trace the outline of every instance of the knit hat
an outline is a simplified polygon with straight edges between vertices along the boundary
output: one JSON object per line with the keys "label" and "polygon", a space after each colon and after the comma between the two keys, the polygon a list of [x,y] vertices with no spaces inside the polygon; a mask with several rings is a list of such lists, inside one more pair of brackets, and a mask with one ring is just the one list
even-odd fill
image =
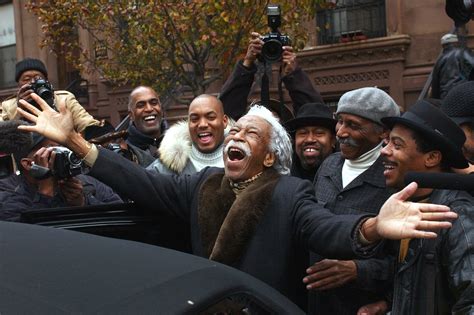
{"label": "knit hat", "polygon": [[381,119],[385,117],[394,116],[400,116],[400,111],[398,106],[395,102],[387,93],[380,89],[373,87],[367,87],[350,91],[342,95],[338,103],[336,114],[345,113],[356,115],[367,119],[377,123],[383,125]]}
{"label": "knit hat", "polygon": [[458,42],[458,38],[457,35],[449,33],[444,35],[441,38],[441,45],[449,44],[450,43],[454,43]]}
{"label": "knit hat", "polygon": [[26,58],[16,64],[16,71],[15,78],[16,82],[18,82],[22,73],[29,70],[36,70],[40,72],[47,78],[48,74],[46,68],[44,64],[41,60],[30,58]]}
{"label": "knit hat", "polygon": [[447,115],[459,125],[466,123],[474,123],[474,81],[469,81],[457,85],[450,90],[447,95],[443,101],[441,108],[443,112]]}

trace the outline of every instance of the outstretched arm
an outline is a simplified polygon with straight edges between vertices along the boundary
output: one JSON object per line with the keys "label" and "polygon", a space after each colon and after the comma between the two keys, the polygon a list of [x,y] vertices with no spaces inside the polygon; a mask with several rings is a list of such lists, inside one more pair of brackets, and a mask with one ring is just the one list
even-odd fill
{"label": "outstretched arm", "polygon": [[409,238],[436,238],[437,234],[434,232],[441,229],[450,228],[452,224],[449,221],[457,218],[457,214],[450,211],[449,207],[440,205],[410,202],[406,200],[417,190],[417,183],[411,183],[401,191],[393,195],[385,202],[377,216],[369,219],[364,222],[361,228],[362,239],[363,238],[370,242],[374,242],[384,238],[395,240]]}
{"label": "outstretched arm", "polygon": [[36,94],[32,92],[31,97],[39,105],[39,109],[24,100],[19,101],[21,108],[18,108],[18,113],[35,125],[22,125],[17,128],[24,131],[36,132],[51,140],[56,142],[69,148],[77,154],[81,158],[85,157],[92,147],[79,133],[75,131],[71,112],[67,110],[63,101],[62,101],[57,104],[58,112],[53,109],[41,98]]}

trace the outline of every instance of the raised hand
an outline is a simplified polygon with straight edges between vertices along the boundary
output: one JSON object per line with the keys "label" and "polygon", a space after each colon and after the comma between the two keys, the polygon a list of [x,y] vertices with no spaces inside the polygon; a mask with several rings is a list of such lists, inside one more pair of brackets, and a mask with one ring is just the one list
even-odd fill
{"label": "raised hand", "polygon": [[33,100],[39,105],[40,109],[30,104],[24,100],[18,100],[22,108],[18,108],[18,113],[26,119],[35,124],[30,126],[24,125],[19,126],[18,129],[25,131],[36,132],[51,140],[63,145],[67,146],[71,136],[75,134],[72,117],[71,113],[65,108],[65,104],[62,102],[57,103],[58,112],[53,109],[40,97],[36,93],[29,94]]}
{"label": "raised hand", "polygon": [[384,238],[397,240],[407,238],[434,238],[438,235],[434,231],[451,227],[449,220],[457,219],[457,214],[451,211],[447,206],[424,203],[417,203],[406,201],[417,189],[417,183],[411,183],[401,191],[391,196],[382,207],[377,217],[369,219],[362,225],[362,232],[366,239],[370,241],[375,241]]}
{"label": "raised hand", "polygon": [[260,38],[260,34],[252,31],[246,55],[244,58],[243,65],[247,67],[251,67],[254,63],[257,58],[257,57],[261,52],[264,43],[263,42]]}
{"label": "raised hand", "polygon": [[292,72],[297,68],[297,65],[296,54],[291,46],[284,46],[283,48],[282,59],[283,71],[283,75],[287,75]]}

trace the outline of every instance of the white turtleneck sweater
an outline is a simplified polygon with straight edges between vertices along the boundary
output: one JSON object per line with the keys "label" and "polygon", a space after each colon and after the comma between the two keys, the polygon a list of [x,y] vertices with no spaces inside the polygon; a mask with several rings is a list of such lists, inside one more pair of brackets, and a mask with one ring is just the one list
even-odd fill
{"label": "white turtleneck sweater", "polygon": [[189,158],[196,170],[198,172],[207,166],[224,168],[223,155],[223,143],[212,152],[210,153],[204,153],[199,151],[193,144],[191,150]]}
{"label": "white turtleneck sweater", "polygon": [[342,183],[344,188],[350,183],[358,176],[370,167],[379,157],[383,142],[379,142],[381,143],[375,147],[371,150],[365,153],[355,160],[351,160],[345,159],[342,169]]}

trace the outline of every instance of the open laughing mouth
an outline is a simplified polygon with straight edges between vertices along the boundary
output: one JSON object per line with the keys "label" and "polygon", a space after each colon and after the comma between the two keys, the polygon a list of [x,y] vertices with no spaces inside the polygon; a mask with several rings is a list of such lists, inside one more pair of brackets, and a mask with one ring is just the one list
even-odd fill
{"label": "open laughing mouth", "polygon": [[318,147],[314,146],[307,146],[303,148],[304,155],[305,155],[311,156],[316,154],[321,150]]}
{"label": "open laughing mouth", "polygon": [[199,139],[202,143],[209,143],[212,139],[213,138],[212,133],[208,132],[204,132],[202,133],[198,133],[198,135],[197,135]]}
{"label": "open laughing mouth", "polygon": [[234,147],[230,147],[227,153],[229,161],[239,161],[243,160],[246,156],[245,152],[242,150],[238,148]]}
{"label": "open laughing mouth", "polygon": [[396,163],[388,161],[384,161],[383,163],[384,169],[384,175],[388,174],[392,171],[396,169],[397,165]]}
{"label": "open laughing mouth", "polygon": [[148,123],[152,123],[156,121],[157,119],[157,115],[147,115],[149,116],[145,116],[143,119],[144,121]]}

